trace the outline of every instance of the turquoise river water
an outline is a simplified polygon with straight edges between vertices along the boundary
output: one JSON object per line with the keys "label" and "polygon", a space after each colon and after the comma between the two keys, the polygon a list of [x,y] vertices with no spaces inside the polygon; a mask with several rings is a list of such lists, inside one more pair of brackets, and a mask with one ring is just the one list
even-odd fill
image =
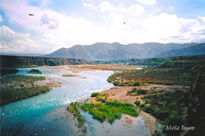
{"label": "turquoise river water", "polygon": [[[73,73],[79,76],[77,77],[63,77],[62,74],[68,71],[64,69],[48,69],[41,67],[37,68],[43,72],[43,74],[39,76],[45,76],[48,78],[61,82],[63,86],[53,89],[47,93],[37,96],[15,102],[1,107],[1,111],[0,112],[2,116],[1,130],[3,135],[12,135],[21,130],[18,134],[18,136],[76,136],[80,135],[79,130],[75,127],[71,117],[66,114],[66,108],[71,102],[76,101],[82,100],[88,98],[92,92],[102,91],[110,88],[114,86],[105,80],[114,72],[110,71],[86,71],[77,73]],[[136,118],[134,121],[136,125],[132,126],[126,126],[121,120],[117,120],[111,125],[108,123],[101,123],[95,120],[87,113],[82,113],[86,119],[86,123],[88,126],[88,133],[85,135],[99,136],[110,135],[127,136],[131,135],[142,136],[150,136],[144,125],[143,119],[140,117]],[[25,68],[27,69],[21,69],[16,75],[28,75],[37,76],[26,73],[31,69]],[[127,117],[123,114],[123,118]]]}

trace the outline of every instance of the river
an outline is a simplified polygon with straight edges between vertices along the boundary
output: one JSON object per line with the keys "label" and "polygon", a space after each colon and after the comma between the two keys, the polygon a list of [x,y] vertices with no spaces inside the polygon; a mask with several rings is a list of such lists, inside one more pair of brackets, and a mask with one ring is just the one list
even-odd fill
{"label": "river", "polygon": [[[110,71],[86,71],[75,73],[78,77],[64,77],[61,75],[67,71],[64,69],[46,69],[41,67],[37,68],[44,73],[40,76],[45,76],[61,82],[63,86],[53,89],[47,93],[37,96],[15,102],[1,107],[2,123],[1,129],[3,135],[9,135],[9,133],[14,133],[19,131],[17,130],[21,130],[17,136],[71,136],[79,135],[79,131],[75,128],[71,117],[67,116],[65,112],[66,107],[72,102],[82,100],[88,98],[92,92],[101,91],[111,88],[113,85],[107,82],[106,79],[114,72]],[[126,134],[130,135],[138,133],[141,136],[149,135],[144,125],[143,119],[139,117],[134,120],[136,123],[135,127],[128,126],[129,133],[123,130],[123,124],[121,120],[117,120],[111,125],[108,123],[100,123],[92,118],[88,113],[83,113],[83,115],[86,119],[86,123],[88,126],[88,135],[97,135],[101,136],[106,135],[122,135]],[[31,69],[25,68],[27,69],[20,69],[17,75],[33,75],[26,73]]]}

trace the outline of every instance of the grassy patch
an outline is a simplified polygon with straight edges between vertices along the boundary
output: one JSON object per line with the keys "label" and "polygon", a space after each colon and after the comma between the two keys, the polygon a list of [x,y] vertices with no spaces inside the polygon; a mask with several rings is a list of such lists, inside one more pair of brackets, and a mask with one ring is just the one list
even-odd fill
{"label": "grassy patch", "polygon": [[42,74],[42,72],[40,70],[36,69],[32,69],[27,73],[34,74]]}
{"label": "grassy patch", "polygon": [[163,133],[167,134],[169,136],[176,136],[180,135],[181,131],[169,131],[165,129],[168,125],[176,126],[180,126],[185,124],[186,122],[185,116],[186,114],[186,108],[183,101],[184,94],[185,93],[181,91],[178,91],[174,92],[168,92],[164,94],[153,95],[149,95],[142,98],[144,102],[141,105],[141,102],[137,101],[136,100],[135,104],[140,107],[146,112],[151,114],[157,118],[158,119],[159,119],[164,128],[163,130]]}
{"label": "grassy patch", "polygon": [[100,93],[96,96],[96,100],[98,101],[105,102],[107,101],[108,93],[102,92]]}
{"label": "grassy patch", "polygon": [[61,76],[66,77],[76,77],[76,75],[68,74],[64,74]]}
{"label": "grassy patch", "polygon": [[112,100],[108,101],[96,104],[90,103],[85,103],[79,107],[82,109],[82,110],[87,112],[93,116],[93,118],[101,122],[104,122],[106,120],[110,123],[112,124],[113,123],[115,119],[120,119],[122,115],[123,114],[127,114],[133,116],[138,116],[139,114],[139,113],[134,105],[127,103],[123,103],[116,100]]}
{"label": "grassy patch", "polygon": [[111,124],[113,123],[115,119],[120,119],[122,115],[123,114],[127,114],[133,116],[138,116],[139,114],[139,110],[133,105],[129,103],[123,103],[116,100],[107,100],[108,94],[103,92],[101,93],[92,93],[91,97],[96,97],[97,101],[99,101],[100,102],[96,104],[92,103],[82,103],[84,104],[76,103],[71,103],[67,110],[73,114],[75,118],[77,118],[80,127],[81,126],[83,125],[85,120],[84,119],[80,113],[79,109],[80,109],[85,112],[87,112],[92,115],[93,118],[101,122],[107,121]]}
{"label": "grassy patch", "polygon": [[177,68],[167,68],[157,67],[159,68],[153,67],[148,67],[141,70],[138,70],[124,71],[121,73],[116,73],[110,76],[107,81],[112,83],[116,86],[139,86],[149,84],[156,84],[175,85],[189,85],[192,83],[193,79],[193,77],[191,69]]}
{"label": "grassy patch", "polygon": [[73,114],[74,118],[76,118],[78,122],[78,127],[82,127],[84,125],[85,119],[81,114],[79,110],[80,103],[76,102],[72,102],[74,103],[71,103],[67,109],[67,110]]}
{"label": "grassy patch", "polygon": [[142,95],[147,93],[147,90],[139,89],[134,88],[126,93],[128,94],[126,95],[133,96]]}
{"label": "grassy patch", "polygon": [[30,97],[38,95],[44,93],[48,92],[50,90],[48,86],[38,86],[34,84],[35,82],[36,81],[45,80],[45,77],[41,77],[23,76],[8,76],[0,79],[1,89],[0,88],[1,98],[1,105],[4,105],[13,102]]}

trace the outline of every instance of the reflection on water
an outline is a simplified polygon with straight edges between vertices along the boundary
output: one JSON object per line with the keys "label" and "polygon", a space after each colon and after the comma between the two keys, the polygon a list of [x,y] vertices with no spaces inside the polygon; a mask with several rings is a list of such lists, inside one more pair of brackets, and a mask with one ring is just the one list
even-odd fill
{"label": "reflection on water", "polygon": [[[78,73],[74,73],[79,76],[80,77],[74,77],[69,78],[67,77],[62,77],[62,73],[68,72],[63,69],[46,69],[38,68],[44,73],[40,76],[46,76],[47,78],[51,78],[62,83],[62,87],[52,89],[50,92],[37,96],[36,96],[6,105],[1,107],[1,115],[3,116],[2,127],[3,133],[14,132],[23,126],[23,128],[19,135],[24,136],[36,135],[45,136],[69,136],[78,135],[76,130],[73,128],[73,124],[71,120],[67,116],[62,114],[70,102],[84,99],[90,96],[91,92],[101,91],[112,87],[112,85],[106,81],[107,77],[113,73],[110,71],[87,71]],[[100,134],[97,130],[102,124],[96,123],[96,121],[91,119],[91,116],[84,114],[88,119],[87,123],[91,126],[89,130],[90,130],[91,135]],[[31,69],[21,69],[16,75],[33,75],[26,73]],[[55,113],[61,109],[61,114],[57,114]],[[138,124],[143,124],[142,122]],[[78,78],[83,77],[87,78]],[[35,75],[36,76],[40,75]]]}

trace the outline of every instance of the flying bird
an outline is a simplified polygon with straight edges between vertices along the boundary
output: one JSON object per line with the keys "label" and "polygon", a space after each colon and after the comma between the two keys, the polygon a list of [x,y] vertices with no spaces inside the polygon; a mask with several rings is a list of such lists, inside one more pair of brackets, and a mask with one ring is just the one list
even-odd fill
{"label": "flying bird", "polygon": [[35,15],[31,13],[27,14],[30,16],[34,16]]}
{"label": "flying bird", "polygon": [[126,24],[126,22],[123,22],[123,24]]}

